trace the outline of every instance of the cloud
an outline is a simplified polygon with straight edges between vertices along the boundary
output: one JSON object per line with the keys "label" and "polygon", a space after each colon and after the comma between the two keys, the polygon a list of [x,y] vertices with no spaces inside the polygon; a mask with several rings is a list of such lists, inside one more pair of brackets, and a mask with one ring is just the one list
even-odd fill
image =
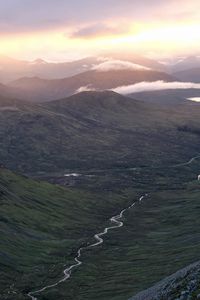
{"label": "cloud", "polygon": [[[200,89],[200,83],[184,82],[166,82],[159,80],[161,81],[147,82],[142,82],[130,85],[125,86],[121,86],[113,89],[109,89],[117,93],[125,95],[135,93],[150,91],[168,90],[179,89]],[[96,89],[90,85],[86,85],[88,86],[83,86],[78,89],[77,89],[75,93],[78,93],[86,91],[96,91]],[[189,99],[194,101],[198,98],[191,98]],[[198,100],[199,101],[200,97]]]}
{"label": "cloud", "polygon": [[[145,0],[141,1],[135,0],[75,0],[71,1],[63,0],[2,0],[0,3],[0,32],[1,52],[7,55],[16,57],[32,59],[39,57],[45,57],[51,60],[62,60],[68,59],[82,57],[108,51],[115,48],[131,51],[142,53],[149,51],[153,51],[161,57],[178,52],[185,55],[198,52],[199,46],[199,38],[198,34],[200,14],[200,0],[183,0],[180,6],[179,0],[170,0],[166,1],[156,0]],[[145,32],[155,28],[162,29],[165,33],[165,26],[169,27],[175,25],[185,26],[186,23],[187,30],[180,34],[180,42],[173,38],[177,34],[172,32],[172,40],[170,39],[171,35],[161,34],[162,39],[154,40],[153,35],[149,34],[145,37]],[[98,37],[103,36],[107,37],[105,44],[100,41],[92,41],[92,37]],[[87,37],[88,41],[74,40],[75,36],[83,39]],[[109,34],[115,34],[113,40],[108,38]],[[193,29],[192,23],[197,27]],[[119,40],[117,35],[119,31]]]}
{"label": "cloud", "polygon": [[177,0],[159,1],[161,0],[145,0],[141,1],[135,0],[100,0],[102,1],[94,0],[74,0],[72,1],[62,0],[7,0],[5,1],[0,1],[0,33],[13,32],[19,32],[50,29],[63,28],[64,32],[68,27],[73,28],[80,26],[83,28],[76,32],[77,35],[92,34],[88,24],[95,23],[97,32],[101,32],[102,29],[110,31],[106,26],[103,28],[99,25],[111,20],[120,25],[122,20],[126,20],[126,22],[143,22],[154,21],[162,12],[165,13],[164,19],[167,19],[168,14],[172,9],[171,8],[173,3],[173,10],[182,13],[190,13],[190,20],[191,18],[191,14],[199,12],[199,0],[185,0],[181,8]]}
{"label": "cloud", "polygon": [[91,85],[86,85],[88,86],[83,86],[76,90],[75,93],[75,94],[87,91],[95,91],[95,87],[94,89]]}
{"label": "cloud", "polygon": [[111,89],[114,91],[121,94],[128,94],[141,92],[148,91],[169,90],[167,89],[200,89],[200,84],[196,83],[188,82],[168,82],[160,81],[156,81],[154,82],[142,82],[131,85],[118,87],[114,89]]}
{"label": "cloud", "polygon": [[196,102],[200,102],[200,97],[194,97],[190,98],[186,98],[189,100]]}
{"label": "cloud", "polygon": [[150,68],[145,67],[141,65],[135,64],[128,61],[114,60],[108,60],[96,65],[94,65],[92,69],[97,71],[100,72],[106,72],[112,70],[150,70]]}
{"label": "cloud", "polygon": [[70,38],[93,38],[103,36],[118,35],[123,34],[128,32],[128,26],[123,26],[121,23],[120,26],[114,26],[108,25],[104,23],[94,23],[96,24],[91,24],[87,26],[82,27],[71,34]]}

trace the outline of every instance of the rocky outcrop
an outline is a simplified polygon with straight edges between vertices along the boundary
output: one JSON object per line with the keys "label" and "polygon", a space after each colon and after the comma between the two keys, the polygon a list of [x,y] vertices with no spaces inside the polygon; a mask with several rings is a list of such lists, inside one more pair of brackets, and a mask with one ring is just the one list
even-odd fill
{"label": "rocky outcrop", "polygon": [[192,264],[180,270],[168,277],[158,283],[152,287],[146,290],[139,293],[133,297],[128,300],[187,300],[200,299],[200,261]]}

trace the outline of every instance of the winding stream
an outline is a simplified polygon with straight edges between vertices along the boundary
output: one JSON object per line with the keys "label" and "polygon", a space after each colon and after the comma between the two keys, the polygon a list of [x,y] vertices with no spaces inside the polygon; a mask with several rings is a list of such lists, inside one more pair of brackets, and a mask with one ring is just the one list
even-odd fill
{"label": "winding stream", "polygon": [[[70,278],[72,273],[73,269],[77,268],[83,264],[82,260],[81,259],[83,250],[85,250],[98,246],[104,242],[102,236],[106,235],[110,230],[122,227],[125,224],[120,220],[122,219],[125,212],[135,206],[137,202],[141,202],[144,198],[148,196],[148,194],[144,194],[146,195],[141,196],[138,201],[133,202],[130,206],[124,209],[117,215],[110,218],[110,222],[114,225],[105,228],[103,231],[94,235],[95,242],[87,246],[82,247],[78,249],[77,254],[74,260],[75,263],[70,266],[63,271],[64,277],[53,284],[49,285],[48,285],[40,289],[28,293],[27,296],[33,300],[38,300],[38,298],[34,296],[41,293],[44,291],[59,285],[60,283],[64,282]],[[175,165],[169,166],[172,167],[179,167],[189,165],[194,161],[199,158],[200,158],[200,154],[199,156],[192,157],[189,161]]]}
{"label": "winding stream", "polygon": [[72,273],[73,269],[77,268],[84,263],[82,261],[81,259],[83,250],[86,250],[98,246],[104,242],[102,236],[106,235],[110,230],[122,227],[125,224],[121,220],[123,217],[124,213],[136,205],[137,202],[141,203],[144,198],[148,196],[148,194],[144,194],[146,195],[141,196],[138,201],[133,202],[130,206],[122,210],[118,215],[114,216],[109,219],[112,225],[112,226],[107,227],[101,232],[94,235],[95,242],[87,246],[82,247],[78,249],[76,257],[74,259],[75,263],[70,266],[63,271],[64,275],[63,278],[53,284],[49,285],[46,286],[42,288],[32,292],[30,292],[26,295],[33,300],[38,300],[38,298],[34,296],[34,295],[42,293],[44,291],[59,285],[60,283],[64,282],[70,278]]}
{"label": "winding stream", "polygon": [[174,167],[178,167],[190,165],[192,162],[199,158],[200,158],[200,155],[193,157],[188,161],[183,163],[181,163],[171,166]]}

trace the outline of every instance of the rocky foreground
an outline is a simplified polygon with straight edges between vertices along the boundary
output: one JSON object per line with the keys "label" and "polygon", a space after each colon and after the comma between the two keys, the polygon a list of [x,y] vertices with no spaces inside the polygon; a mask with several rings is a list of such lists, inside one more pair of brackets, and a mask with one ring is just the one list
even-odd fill
{"label": "rocky foreground", "polygon": [[157,284],[150,288],[137,294],[137,295],[128,300],[187,300],[200,299],[200,261],[197,262],[192,264],[183,269],[180,270],[170,276],[159,282]]}

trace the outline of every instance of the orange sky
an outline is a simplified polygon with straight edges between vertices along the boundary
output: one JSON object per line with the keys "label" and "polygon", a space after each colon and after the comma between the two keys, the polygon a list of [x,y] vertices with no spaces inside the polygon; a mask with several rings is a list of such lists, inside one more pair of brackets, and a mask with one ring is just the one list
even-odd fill
{"label": "orange sky", "polygon": [[[129,50],[149,55],[162,57],[171,55],[198,54],[200,43],[200,5],[199,1],[194,0],[188,1],[177,1],[173,0],[165,1],[165,4],[157,0],[144,0],[145,6],[140,5],[135,1],[124,0],[123,10],[120,11],[120,0],[115,2],[119,7],[113,12],[108,4],[114,0],[103,1],[99,8],[104,14],[103,16],[95,5],[95,0],[92,3],[91,11],[81,11],[84,1],[75,1],[68,18],[57,8],[56,3],[63,3],[63,9],[67,12],[71,8],[66,6],[66,1],[60,0],[55,1],[49,0],[49,12],[40,7],[41,11],[38,16],[34,10],[32,14],[27,5],[21,5],[21,10],[16,11],[15,18],[17,19],[6,24],[6,19],[0,21],[0,33],[1,52],[6,55],[19,58],[33,59],[40,57],[51,60],[73,59],[105,51],[120,50]],[[0,15],[4,12],[4,19],[7,7],[7,4],[0,4],[0,10],[3,5]],[[11,3],[19,4],[19,0],[7,0]],[[31,0],[34,7],[39,0]],[[76,10],[80,3],[80,12]],[[85,3],[90,3],[90,0],[86,0]],[[31,16],[28,20],[28,12]],[[25,1],[21,0],[21,4]],[[135,10],[130,11],[131,8]],[[54,16],[55,20],[51,18]]]}

